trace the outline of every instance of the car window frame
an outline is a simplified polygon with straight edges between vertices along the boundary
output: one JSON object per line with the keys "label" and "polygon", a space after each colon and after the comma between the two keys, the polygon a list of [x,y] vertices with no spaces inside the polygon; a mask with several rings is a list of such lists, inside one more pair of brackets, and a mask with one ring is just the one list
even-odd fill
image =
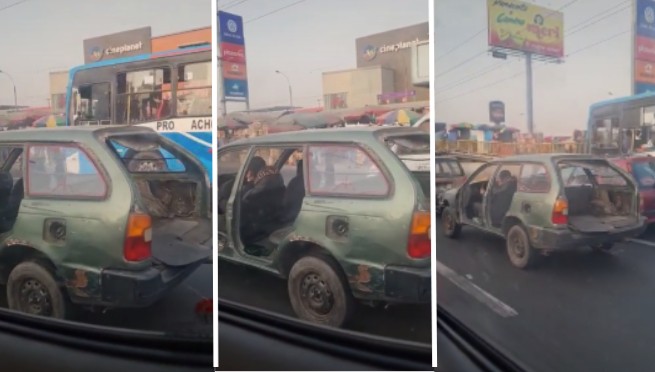
{"label": "car window frame", "polygon": [[[519,174],[517,192],[521,193],[532,194],[548,194],[552,191],[553,187],[553,178],[550,172],[549,167],[545,163],[537,161],[526,161],[521,163],[521,169]],[[535,165],[543,167],[545,169],[547,178],[548,178],[549,184],[547,191],[541,192],[528,191],[521,189],[520,184],[521,186],[521,177],[523,170],[526,165]]]}
{"label": "car window frame", "polygon": [[[100,202],[108,200],[111,195],[111,190],[112,186],[110,181],[110,177],[105,169],[87,146],[79,142],[37,142],[31,141],[25,143],[24,152],[26,155],[23,160],[24,162],[23,176],[24,184],[24,199],[54,200],[83,201],[93,201]],[[67,195],[45,194],[35,194],[30,192],[29,174],[30,170],[30,151],[32,147],[71,147],[84,153],[96,170],[102,181],[105,186],[104,194],[102,196],[88,195]]]}
{"label": "car window frame", "polygon": [[[380,160],[378,156],[374,156],[372,150],[367,146],[359,142],[310,142],[303,145],[303,160],[304,158],[303,166],[306,189],[306,196],[310,197],[327,198],[365,200],[387,200],[393,197],[395,190],[395,185],[391,174],[386,166]],[[354,147],[363,152],[377,168],[387,184],[387,191],[384,195],[358,194],[345,194],[332,192],[320,193],[312,192],[311,188],[309,170],[311,159],[309,150],[312,146],[317,147]],[[401,164],[402,160],[393,154]],[[391,149],[386,149],[392,153]]]}

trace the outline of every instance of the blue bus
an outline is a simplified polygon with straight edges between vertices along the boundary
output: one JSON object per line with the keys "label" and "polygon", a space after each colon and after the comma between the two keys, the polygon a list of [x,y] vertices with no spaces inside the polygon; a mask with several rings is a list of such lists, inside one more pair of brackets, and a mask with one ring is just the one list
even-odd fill
{"label": "blue bus", "polygon": [[655,141],[655,130],[653,126],[655,122],[655,92],[646,92],[640,94],[607,100],[593,104],[590,108],[587,126],[587,132],[585,140],[585,151],[597,155],[614,156],[630,153],[639,148],[647,150],[651,150]]}
{"label": "blue bus", "polygon": [[[211,45],[202,45],[168,51],[94,62],[70,69],[66,100],[66,125],[140,125],[149,127],[189,150],[202,162],[211,177],[212,109],[211,89],[212,84]],[[154,159],[153,164],[166,164],[170,167],[175,167],[175,162],[163,161],[167,155],[160,151],[145,156]],[[135,155],[132,150],[123,149],[121,155],[130,158]],[[141,156],[141,164],[148,165]]]}

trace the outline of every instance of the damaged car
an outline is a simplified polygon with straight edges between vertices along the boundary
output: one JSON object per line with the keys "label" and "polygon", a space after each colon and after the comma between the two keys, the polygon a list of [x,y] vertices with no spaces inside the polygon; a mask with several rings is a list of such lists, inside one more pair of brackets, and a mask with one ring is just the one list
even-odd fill
{"label": "damaged car", "polygon": [[466,174],[458,158],[454,156],[442,155],[435,156],[435,182],[436,208],[435,212],[438,216],[442,213],[444,206],[444,193],[448,190],[458,187],[466,180]]}
{"label": "damaged car", "polygon": [[505,238],[507,253],[512,264],[521,269],[534,266],[542,256],[559,250],[586,245],[597,251],[609,251],[615,243],[641,234],[645,228],[645,219],[641,214],[642,207],[638,188],[632,177],[606,159],[585,155],[544,154],[507,157],[492,161],[482,166],[459,188],[450,190],[445,194],[446,207],[442,215],[443,232],[446,237],[456,238],[461,234],[462,226],[469,226]]}
{"label": "damaged car", "polygon": [[429,157],[430,135],[418,129],[390,127],[368,127],[301,131],[263,136],[234,142],[221,148],[217,153],[218,221],[219,242],[217,248],[219,258],[246,265],[270,273],[286,280],[290,302],[296,315],[306,321],[338,327],[347,322],[357,302],[372,305],[388,303],[430,303],[430,246]]}
{"label": "damaged car", "polygon": [[[0,149],[3,153],[0,174],[0,197],[3,210],[0,221],[0,280],[6,287],[9,309],[56,318],[68,318],[72,311],[82,308],[121,308],[150,306],[211,258],[212,232],[210,198],[210,181],[204,167],[191,153],[148,128],[120,126],[46,128],[30,131],[12,131],[0,133]],[[157,168],[138,166],[140,156],[126,157],[125,153],[136,154],[143,151],[159,153],[170,166]]]}

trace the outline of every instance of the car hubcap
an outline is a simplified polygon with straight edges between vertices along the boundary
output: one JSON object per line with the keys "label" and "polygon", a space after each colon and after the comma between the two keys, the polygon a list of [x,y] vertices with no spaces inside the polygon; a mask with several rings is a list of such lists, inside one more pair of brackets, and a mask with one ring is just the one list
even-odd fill
{"label": "car hubcap", "polygon": [[301,283],[301,297],[304,304],[313,311],[322,315],[329,313],[333,306],[334,300],[328,284],[318,275],[315,273],[310,273],[304,277]]}
{"label": "car hubcap", "polygon": [[511,241],[511,248],[514,255],[518,258],[522,258],[525,254],[525,247],[523,243],[523,241],[518,234],[514,234],[513,238]]}
{"label": "car hubcap", "polygon": [[52,307],[50,295],[43,285],[38,281],[32,278],[31,278],[24,281],[20,287],[20,295],[19,302],[20,310],[32,314],[46,316],[52,315]]}

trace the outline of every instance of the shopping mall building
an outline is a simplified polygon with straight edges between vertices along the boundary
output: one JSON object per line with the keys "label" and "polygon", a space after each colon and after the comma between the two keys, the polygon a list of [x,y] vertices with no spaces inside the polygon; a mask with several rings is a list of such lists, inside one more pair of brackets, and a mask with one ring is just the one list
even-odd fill
{"label": "shopping mall building", "polygon": [[357,108],[363,106],[425,101],[429,101],[429,24],[427,22],[359,38],[355,40],[357,68],[352,69],[328,72],[324,72],[322,81],[324,105],[326,109]]}
{"label": "shopping mall building", "polygon": [[[84,63],[92,63],[97,61],[143,54],[153,53],[181,48],[200,44],[211,43],[211,26],[207,27],[158,36],[151,36],[151,28],[147,27],[86,39],[83,44],[84,56]],[[53,113],[65,113],[65,101],[68,78],[68,71],[50,72],[50,105]]]}

